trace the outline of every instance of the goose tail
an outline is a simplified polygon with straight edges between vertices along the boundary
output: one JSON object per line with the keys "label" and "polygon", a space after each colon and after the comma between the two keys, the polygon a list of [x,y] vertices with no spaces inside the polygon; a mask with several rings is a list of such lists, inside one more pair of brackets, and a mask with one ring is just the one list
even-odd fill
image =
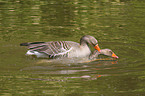
{"label": "goose tail", "polygon": [[37,44],[44,43],[46,42],[34,42],[30,43],[21,43],[20,46],[28,46],[32,44]]}

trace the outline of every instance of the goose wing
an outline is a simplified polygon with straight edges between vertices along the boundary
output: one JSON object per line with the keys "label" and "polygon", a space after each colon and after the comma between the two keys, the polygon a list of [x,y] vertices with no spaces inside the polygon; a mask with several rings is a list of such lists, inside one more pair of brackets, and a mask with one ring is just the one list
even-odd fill
{"label": "goose wing", "polygon": [[37,44],[34,43],[36,42],[31,43],[28,47],[30,50],[31,51],[35,51],[47,54],[47,56],[48,54],[50,58],[53,58],[59,56],[67,57],[68,56],[68,52],[71,51],[72,47],[70,43],[69,45],[70,42],[66,41],[52,41],[50,42],[45,42]]}

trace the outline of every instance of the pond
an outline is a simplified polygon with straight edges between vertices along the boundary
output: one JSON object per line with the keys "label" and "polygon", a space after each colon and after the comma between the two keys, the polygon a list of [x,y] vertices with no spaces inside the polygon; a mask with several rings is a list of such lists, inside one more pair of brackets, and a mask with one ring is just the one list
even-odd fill
{"label": "pond", "polygon": [[[0,0],[0,90],[0,95],[3,96],[46,96],[145,96],[145,65],[144,61],[145,55],[145,26],[144,19],[145,13],[145,0],[60,0],[62,1],[54,0]],[[116,60],[109,60],[105,57],[102,59],[91,62],[79,62],[82,60],[70,59],[65,60],[61,59],[53,60],[32,58],[25,55],[27,48],[20,46],[20,43],[28,42],[45,41],[43,42],[52,41],[72,41],[80,43],[80,38],[85,35],[90,35],[95,37],[98,41],[101,49],[108,48],[112,50],[120,58]]]}

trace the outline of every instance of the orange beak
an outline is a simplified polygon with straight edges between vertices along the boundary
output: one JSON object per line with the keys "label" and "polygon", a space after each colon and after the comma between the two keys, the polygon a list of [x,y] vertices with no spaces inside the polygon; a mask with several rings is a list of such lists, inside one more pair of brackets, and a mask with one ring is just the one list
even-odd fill
{"label": "orange beak", "polygon": [[112,57],[116,58],[120,58],[114,53],[113,52]]}
{"label": "orange beak", "polygon": [[94,48],[100,52],[101,50],[98,45],[98,43]]}

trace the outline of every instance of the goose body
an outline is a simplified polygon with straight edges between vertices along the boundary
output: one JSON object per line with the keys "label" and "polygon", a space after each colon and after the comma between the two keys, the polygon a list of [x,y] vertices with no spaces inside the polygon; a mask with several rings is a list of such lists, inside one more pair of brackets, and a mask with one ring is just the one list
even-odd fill
{"label": "goose body", "polygon": [[34,55],[38,57],[39,58],[49,58],[66,57],[70,58],[75,57],[85,57],[90,55],[91,53],[91,51],[89,47],[88,46],[84,46],[83,48],[79,45],[80,44],[75,42],[69,41],[51,41],[53,42],[48,42],[36,44],[30,44],[28,47],[30,50],[27,51],[26,55]]}
{"label": "goose body", "polygon": [[88,35],[83,36],[80,40],[80,44],[72,41],[56,41],[44,42],[40,42],[26,43],[22,43],[19,45],[24,46],[28,46],[28,50],[29,49],[26,54],[27,55],[34,55],[38,57],[36,58],[55,58],[66,57],[70,58],[75,57],[89,57],[91,55],[91,51],[88,45],[89,44],[93,46],[96,50],[100,52],[100,49],[98,45],[98,41],[92,36]]}

